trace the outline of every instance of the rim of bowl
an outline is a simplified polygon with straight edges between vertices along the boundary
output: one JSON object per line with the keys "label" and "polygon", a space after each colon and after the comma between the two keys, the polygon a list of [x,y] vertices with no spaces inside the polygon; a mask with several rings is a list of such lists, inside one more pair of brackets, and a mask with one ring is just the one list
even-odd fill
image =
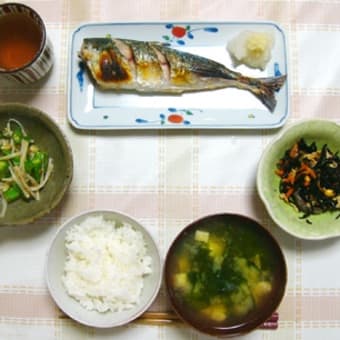
{"label": "rim of bowl", "polygon": [[[69,165],[69,175],[62,190],[56,195],[56,200],[47,208],[42,210],[36,215],[32,217],[29,217],[20,221],[7,223],[7,222],[0,222],[0,226],[19,226],[34,222],[49,213],[60,204],[64,196],[68,190],[71,184],[73,177],[74,165],[73,152],[69,141],[66,135],[57,123],[55,119],[45,112],[33,106],[25,104],[13,102],[7,102],[3,103],[0,103],[0,109],[3,107],[8,107],[14,110],[18,109],[21,110],[28,110],[34,112],[34,118],[38,120],[42,121],[43,125],[47,124],[44,120],[48,121],[47,125],[50,130],[51,126],[56,130],[51,132],[55,135],[58,141],[67,149]],[[44,118],[40,120],[40,116]]]}
{"label": "rim of bowl", "polygon": [[[92,327],[105,329],[118,327],[129,323],[135,320],[147,310],[157,297],[161,286],[163,274],[163,267],[159,249],[155,240],[149,231],[138,221],[130,215],[117,210],[109,209],[90,209],[81,212],[67,219],[58,229],[53,237],[48,250],[45,263],[45,280],[50,294],[57,306],[61,309],[63,313],[81,324]],[[98,325],[94,323],[85,321],[78,317],[71,311],[65,310],[63,306],[60,303],[58,296],[56,296],[55,291],[51,288],[52,286],[48,272],[49,266],[49,260],[53,246],[57,240],[61,232],[67,227],[71,227],[78,218],[89,216],[96,214],[112,214],[119,214],[121,217],[129,219],[135,223],[141,229],[147,234],[156,250],[157,256],[157,261],[159,264],[159,275],[152,294],[147,303],[127,319],[115,323],[103,325]],[[70,299],[74,299],[66,293]]]}
{"label": "rim of bowl", "polygon": [[8,70],[0,67],[0,73],[5,74],[10,74],[18,72],[30,66],[38,59],[42,52],[46,43],[47,35],[46,30],[46,26],[42,18],[38,12],[36,10],[29,6],[25,4],[16,2],[10,2],[6,3],[0,4],[0,7],[16,6],[23,7],[29,12],[32,12],[37,18],[40,23],[41,27],[41,33],[42,33],[40,45],[39,49],[34,56],[32,60],[25,64],[19,67],[11,69]]}
{"label": "rim of bowl", "polygon": [[332,235],[322,235],[318,237],[312,236],[306,236],[292,231],[283,224],[275,215],[272,211],[270,204],[267,199],[261,188],[262,183],[262,179],[261,175],[265,160],[270,150],[288,133],[293,129],[294,129],[307,124],[313,123],[317,124],[318,123],[334,125],[340,128],[340,123],[339,123],[325,119],[302,119],[297,122],[292,123],[288,125],[282,130],[280,134],[273,139],[264,149],[262,153],[258,164],[256,178],[256,185],[257,191],[261,200],[265,207],[267,212],[273,221],[283,230],[288,234],[297,238],[304,240],[316,241],[321,240],[329,239],[339,237],[340,233]]}
{"label": "rim of bowl", "polygon": [[[288,272],[286,259],[282,249],[279,243],[269,230],[264,227],[256,220],[248,216],[237,213],[227,212],[223,212],[219,213],[205,215],[194,220],[184,227],[176,236],[169,247],[166,257],[164,266],[165,280],[165,286],[168,297],[172,307],[182,321],[201,333],[219,337],[232,337],[246,334],[254,330],[266,321],[279,306],[281,303],[285,295],[288,278]],[[170,287],[169,281],[170,281],[168,268],[168,264],[171,251],[176,244],[181,238],[183,234],[194,228],[200,222],[209,218],[222,217],[228,217],[229,216],[235,218],[243,219],[253,224],[271,240],[271,242],[277,250],[283,264],[281,272],[284,279],[280,284],[281,295],[274,295],[277,296],[276,306],[274,310],[269,311],[260,318],[253,319],[249,322],[229,326],[221,330],[215,330],[209,328],[201,327],[201,325],[193,323],[184,317],[177,308],[173,301],[172,295],[169,293]]]}

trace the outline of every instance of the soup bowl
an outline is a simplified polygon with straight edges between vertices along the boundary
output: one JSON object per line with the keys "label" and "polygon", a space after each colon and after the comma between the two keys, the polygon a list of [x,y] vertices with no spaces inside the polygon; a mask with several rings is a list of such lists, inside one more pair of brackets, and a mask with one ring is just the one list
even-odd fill
{"label": "soup bowl", "polygon": [[287,269],[284,255],[279,245],[272,235],[257,222],[245,216],[225,213],[206,216],[192,223],[183,229],[171,244],[165,260],[165,283],[170,302],[174,310],[183,321],[200,332],[210,335],[221,337],[230,337],[245,334],[257,328],[270,318],[277,309],[284,295],[287,279]]}

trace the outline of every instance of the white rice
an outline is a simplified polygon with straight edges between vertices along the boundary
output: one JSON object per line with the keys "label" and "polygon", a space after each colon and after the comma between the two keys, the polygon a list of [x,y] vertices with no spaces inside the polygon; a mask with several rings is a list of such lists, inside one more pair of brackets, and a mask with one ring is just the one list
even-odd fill
{"label": "white rice", "polygon": [[102,216],[93,216],[86,219],[80,224],[72,226],[66,233],[65,243],[67,255],[62,280],[68,294],[80,302],[82,306],[89,310],[96,310],[100,312],[112,311],[117,312],[130,309],[139,303],[143,285],[143,277],[151,272],[152,259],[147,253],[147,248],[141,232],[136,230],[130,225],[126,223],[121,226],[116,226],[114,222],[105,220]]}

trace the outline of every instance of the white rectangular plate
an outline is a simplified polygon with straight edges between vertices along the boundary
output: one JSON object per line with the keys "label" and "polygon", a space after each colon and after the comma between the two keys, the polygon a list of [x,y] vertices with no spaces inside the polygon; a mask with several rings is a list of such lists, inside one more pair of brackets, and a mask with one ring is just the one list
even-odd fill
{"label": "white rectangular plate", "polygon": [[[179,22],[170,23],[159,22],[155,23],[92,23],[81,25],[73,32],[70,49],[68,115],[69,120],[74,127],[81,129],[122,129],[207,128],[262,129],[277,128],[285,123],[288,113],[288,86],[287,81],[280,91],[276,93],[277,105],[273,114],[264,107],[262,103],[249,92],[233,88],[229,88],[191,93],[185,93],[181,95],[166,94],[162,95],[142,94],[135,92],[100,91],[92,82],[80,61],[78,54],[84,38],[112,36],[113,37],[149,41],[157,41],[166,43],[175,48],[209,58],[221,63],[227,67],[248,76],[259,77],[270,77],[281,74],[287,74],[286,42],[283,30],[276,23],[268,22]],[[258,31],[273,31],[275,39],[275,44],[272,51],[272,57],[264,71],[252,69],[242,65],[235,68],[226,47],[227,43],[235,36],[245,30]]]}

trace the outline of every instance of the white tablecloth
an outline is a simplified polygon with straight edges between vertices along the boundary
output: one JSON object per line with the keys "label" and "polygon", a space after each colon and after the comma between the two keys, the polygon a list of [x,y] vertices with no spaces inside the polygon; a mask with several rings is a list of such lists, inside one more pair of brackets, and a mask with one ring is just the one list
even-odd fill
{"label": "white tablecloth", "polygon": [[[60,125],[71,143],[75,160],[74,178],[68,194],[61,205],[51,214],[32,224],[19,227],[0,227],[0,340],[123,339],[204,339],[208,338],[185,326],[149,326],[133,323],[116,329],[102,330],[88,328],[68,319],[59,319],[60,312],[49,295],[44,279],[44,269],[47,251],[53,236],[62,223],[71,216],[88,209],[107,208],[125,212],[142,222],[157,240],[163,259],[170,243],[178,232],[192,220],[210,213],[223,212],[235,212],[248,215],[258,220],[271,231],[281,244],[287,259],[289,276],[286,294],[279,309],[279,330],[258,330],[244,337],[248,339],[316,339],[338,340],[340,335],[340,275],[338,270],[340,258],[340,239],[311,242],[295,239],[279,229],[268,216],[255,190],[256,169],[262,150],[283,130],[168,130],[108,132],[78,131],[71,127],[67,119],[67,80],[70,32],[82,22],[153,21],[191,21],[270,20],[279,23],[287,36],[290,89],[290,110],[287,125],[305,118],[322,118],[340,123],[340,1],[296,0],[213,0],[209,1],[189,0],[127,0],[123,1],[101,0],[35,0],[23,2],[37,9],[45,21],[54,46],[56,61],[51,75],[38,87],[13,87],[0,83],[0,102],[15,101],[35,106],[49,113]],[[163,288],[152,308],[158,310],[168,309],[165,293]]]}

